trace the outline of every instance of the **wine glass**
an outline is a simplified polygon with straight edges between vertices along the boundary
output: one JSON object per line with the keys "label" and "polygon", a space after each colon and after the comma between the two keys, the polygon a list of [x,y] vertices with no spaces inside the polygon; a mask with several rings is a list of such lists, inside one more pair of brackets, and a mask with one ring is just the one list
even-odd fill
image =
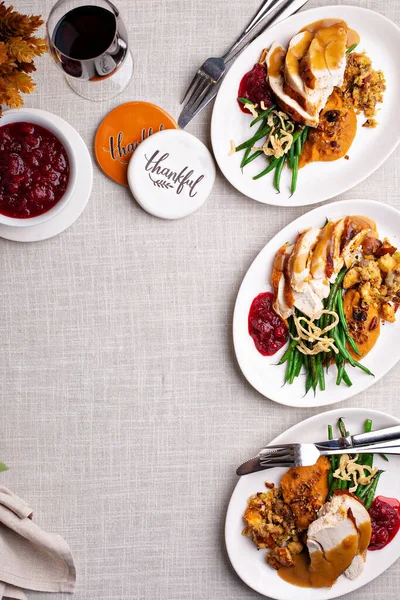
{"label": "wine glass", "polygon": [[128,45],[127,31],[117,8],[108,0],[58,0],[51,11],[47,23],[47,36],[50,53],[58,66],[63,72],[71,88],[82,97],[95,101],[101,101],[113,98],[124,90],[132,77],[133,61]]}

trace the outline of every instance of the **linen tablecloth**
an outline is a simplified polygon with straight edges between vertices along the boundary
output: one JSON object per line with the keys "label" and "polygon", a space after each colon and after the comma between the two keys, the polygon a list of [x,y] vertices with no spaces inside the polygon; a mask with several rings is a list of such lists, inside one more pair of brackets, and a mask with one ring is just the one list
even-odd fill
{"label": "linen tablecloth", "polygon": [[[0,240],[0,373],[1,427],[0,458],[12,468],[1,476],[1,482],[35,507],[36,522],[45,529],[61,534],[71,546],[79,576],[75,600],[248,600],[262,597],[242,583],[231,568],[224,549],[223,534],[226,506],[236,480],[235,466],[261,444],[320,409],[294,409],[277,405],[258,394],[242,377],[233,354],[231,327],[233,306],[240,282],[253,258],[270,237],[309,208],[280,208],[261,205],[240,195],[218,174],[213,193],[201,210],[184,220],[168,222],[147,215],[126,190],[109,180],[95,166],[93,192],[84,214],[68,231],[49,241],[26,245]],[[37,91],[26,99],[26,105],[55,112],[74,125],[91,150],[96,127],[108,111],[126,100],[146,100],[160,105],[177,118],[181,96],[197,66],[209,55],[218,55],[236,38],[261,1],[117,0],[129,32],[135,63],[134,77],[123,95],[103,105],[86,101],[73,94],[48,56],[37,60]],[[399,150],[377,172],[341,198],[379,199],[399,208]],[[373,387],[347,402],[345,406],[371,406],[399,416],[400,369],[399,365]],[[350,600],[399,599],[400,561],[367,587],[348,596]],[[395,0],[346,0],[348,4],[376,9],[400,25],[400,3]],[[210,106],[187,129],[210,146]],[[49,14],[52,0],[18,0],[13,3],[20,12]],[[39,600],[48,600],[47,594],[31,594]],[[309,8],[326,4],[310,0]]]}

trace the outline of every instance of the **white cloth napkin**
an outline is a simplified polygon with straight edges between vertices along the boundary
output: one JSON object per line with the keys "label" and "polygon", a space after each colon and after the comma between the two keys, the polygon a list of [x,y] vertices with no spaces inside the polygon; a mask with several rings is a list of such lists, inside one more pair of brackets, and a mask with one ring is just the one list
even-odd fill
{"label": "white cloth napkin", "polygon": [[32,520],[32,511],[26,503],[7,488],[0,486],[0,598],[11,598],[17,600],[27,600],[24,590],[30,590],[48,592],[74,592],[76,579],[76,572],[72,555],[68,544],[59,535],[43,532]]}

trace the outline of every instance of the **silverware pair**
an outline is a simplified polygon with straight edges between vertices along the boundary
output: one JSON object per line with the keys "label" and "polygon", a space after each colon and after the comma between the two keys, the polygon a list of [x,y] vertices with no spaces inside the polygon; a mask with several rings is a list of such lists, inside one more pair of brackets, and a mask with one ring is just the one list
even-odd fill
{"label": "silverware pair", "polygon": [[369,454],[373,453],[386,454],[400,454],[400,426],[392,427],[352,436],[348,436],[326,441],[313,443],[299,443],[275,445],[265,447],[254,457],[239,466],[236,472],[239,476],[275,467],[311,466],[316,463],[319,457],[348,453],[355,454]]}
{"label": "silverware pair", "polygon": [[222,57],[211,57],[206,60],[197,71],[182,100],[181,104],[188,99],[178,119],[178,124],[182,129],[202,110],[214,99],[218,92],[221,83],[227,71],[237,57],[251,42],[256,36],[250,37],[255,28],[266,20],[268,16],[275,11],[271,18],[267,20],[263,29],[257,33],[257,36],[271,25],[280,22],[298,11],[309,0],[265,0],[262,6],[236,41]]}

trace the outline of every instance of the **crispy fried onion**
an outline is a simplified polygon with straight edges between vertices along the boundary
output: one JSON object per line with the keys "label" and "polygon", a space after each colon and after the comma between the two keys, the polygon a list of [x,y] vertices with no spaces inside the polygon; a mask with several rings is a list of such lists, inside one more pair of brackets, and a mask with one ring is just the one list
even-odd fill
{"label": "crispy fried onion", "polygon": [[[348,454],[341,454],[340,461],[338,469],[333,473],[333,477],[343,481],[349,481],[353,480],[354,485],[348,491],[352,493],[356,491],[358,484],[365,485],[369,484],[379,468],[376,467],[372,468],[367,465],[357,464],[358,456],[358,453],[352,460]],[[368,475],[364,474],[366,470],[369,474]]]}
{"label": "crispy fried onion", "polygon": [[245,106],[246,109],[250,111],[250,112],[254,118],[258,117],[258,113],[256,109],[258,105],[256,104],[250,103],[246,103]]}
{"label": "crispy fried onion", "polygon": [[266,140],[262,147],[256,147],[252,150],[262,150],[266,156],[273,156],[276,158],[280,158],[289,151],[293,143],[293,138],[294,124],[290,117],[283,111],[273,110],[268,116],[267,123],[271,128]]}
{"label": "crispy fried onion", "polygon": [[228,154],[228,156],[231,156],[235,154],[236,152],[236,146],[234,140],[230,140],[230,150]]}
{"label": "crispy fried onion", "polygon": [[[336,353],[339,352],[334,342],[334,339],[324,335],[339,324],[339,318],[336,312],[323,309],[313,319],[303,316],[298,317],[294,313],[293,318],[297,333],[297,337],[293,336],[291,337],[298,342],[297,349],[304,354],[309,355],[314,355],[332,350]],[[323,314],[333,316],[333,321],[322,329],[315,323]]]}

